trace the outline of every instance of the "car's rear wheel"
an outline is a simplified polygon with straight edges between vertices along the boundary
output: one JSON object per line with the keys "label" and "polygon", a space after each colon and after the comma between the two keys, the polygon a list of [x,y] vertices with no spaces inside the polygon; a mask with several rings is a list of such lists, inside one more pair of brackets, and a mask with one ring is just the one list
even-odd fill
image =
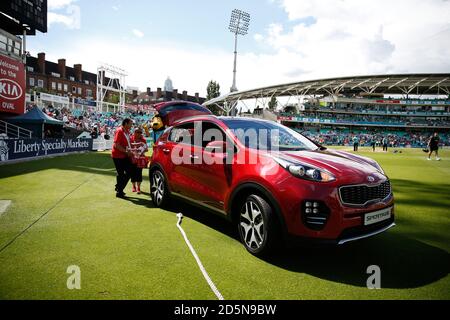
{"label": "car's rear wheel", "polygon": [[165,206],[168,200],[169,196],[167,185],[164,174],[158,169],[154,169],[151,174],[150,185],[150,192],[153,203],[156,207],[161,207]]}
{"label": "car's rear wheel", "polygon": [[268,254],[275,248],[277,241],[276,225],[275,222],[272,209],[268,202],[260,196],[254,194],[247,197],[243,203],[240,210],[238,226],[240,238],[246,249],[251,253],[257,256],[263,256]]}

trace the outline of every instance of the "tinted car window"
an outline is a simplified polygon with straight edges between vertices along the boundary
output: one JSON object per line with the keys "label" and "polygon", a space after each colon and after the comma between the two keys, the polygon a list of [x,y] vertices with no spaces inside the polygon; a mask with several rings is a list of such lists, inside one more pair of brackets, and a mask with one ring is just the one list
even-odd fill
{"label": "tinted car window", "polygon": [[200,141],[194,141],[194,145],[195,144],[204,148],[205,148],[208,143],[212,141],[225,141],[225,134],[222,129],[215,124],[210,122],[200,122],[200,121],[195,123],[195,130],[201,130],[201,142],[199,138],[198,140]]}
{"label": "tinted car window", "polygon": [[226,124],[239,140],[243,144],[248,148],[263,150],[295,151],[312,150],[317,150],[318,146],[297,132],[284,126],[274,123],[264,121],[229,119],[221,119]]}
{"label": "tinted car window", "polygon": [[192,123],[188,123],[173,128],[170,133],[169,137],[169,141],[176,143],[192,144],[193,142],[194,128],[194,124]]}

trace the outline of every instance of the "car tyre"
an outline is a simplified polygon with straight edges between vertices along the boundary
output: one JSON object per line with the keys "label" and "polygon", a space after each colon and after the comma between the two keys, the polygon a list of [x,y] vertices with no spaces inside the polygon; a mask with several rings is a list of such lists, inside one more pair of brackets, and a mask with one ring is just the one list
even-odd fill
{"label": "car tyre", "polygon": [[168,202],[170,196],[166,180],[164,175],[161,170],[156,169],[151,172],[150,181],[150,193],[152,200],[153,204],[157,207],[165,207]]}
{"label": "car tyre", "polygon": [[240,208],[238,223],[239,234],[241,241],[246,249],[252,254],[256,256],[265,256],[272,252],[278,245],[278,235],[276,222],[272,208],[267,201],[258,195],[252,194],[246,198]]}

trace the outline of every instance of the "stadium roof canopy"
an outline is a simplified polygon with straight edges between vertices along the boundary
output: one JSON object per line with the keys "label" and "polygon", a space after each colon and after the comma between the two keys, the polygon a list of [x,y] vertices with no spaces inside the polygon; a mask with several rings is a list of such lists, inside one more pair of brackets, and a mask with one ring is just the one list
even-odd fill
{"label": "stadium roof canopy", "polygon": [[306,81],[278,85],[243,91],[233,92],[208,101],[204,103],[205,106],[214,105],[221,105],[225,103],[233,103],[237,101],[252,99],[260,99],[276,97],[327,95],[339,95],[350,96],[362,94],[372,95],[370,94],[415,95],[450,95],[450,73],[445,74],[408,74],[386,75],[360,76],[327,79]]}

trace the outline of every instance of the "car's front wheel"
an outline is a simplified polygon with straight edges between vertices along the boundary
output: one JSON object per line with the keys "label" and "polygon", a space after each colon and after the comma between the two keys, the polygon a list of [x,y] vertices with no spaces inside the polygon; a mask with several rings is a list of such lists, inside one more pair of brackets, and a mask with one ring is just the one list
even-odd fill
{"label": "car's front wheel", "polygon": [[167,202],[169,197],[169,193],[164,174],[158,169],[152,170],[150,181],[150,192],[153,203],[156,207],[161,207],[165,206]]}
{"label": "car's front wheel", "polygon": [[277,241],[277,235],[275,222],[272,209],[268,202],[260,196],[254,194],[247,197],[243,203],[240,210],[238,226],[241,241],[249,252],[257,256],[263,256],[268,254],[276,247]]}

